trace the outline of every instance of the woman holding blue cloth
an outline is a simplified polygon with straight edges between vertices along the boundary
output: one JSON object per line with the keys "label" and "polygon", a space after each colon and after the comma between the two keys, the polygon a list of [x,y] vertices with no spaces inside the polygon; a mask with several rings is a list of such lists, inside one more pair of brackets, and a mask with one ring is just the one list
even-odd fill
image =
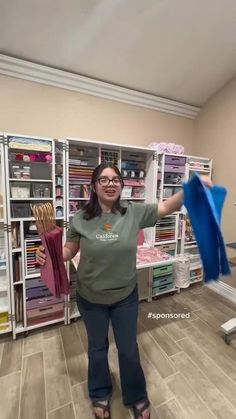
{"label": "woman holding blue cloth", "polygon": [[[111,418],[110,403],[112,392],[112,385],[108,361],[108,329],[111,322],[118,351],[122,396],[124,405],[133,409],[135,419],[150,419],[150,405],[146,389],[146,382],[140,362],[137,340],[137,327],[138,305],[136,261],[138,230],[155,226],[157,219],[179,210],[183,203],[183,192],[179,192],[165,201],[148,204],[130,202],[126,204],[119,200],[123,186],[123,182],[121,174],[117,167],[110,163],[103,163],[96,167],[92,175],[90,199],[83,209],[77,211],[73,218],[72,223],[67,233],[67,239],[63,249],[63,261],[70,261],[80,249],[80,259],[77,275],[77,302],[79,311],[85,324],[88,338],[88,389],[95,417],[100,418]],[[44,250],[41,246],[37,253],[37,260],[40,265],[45,263]],[[202,182],[208,187],[212,186],[211,180],[207,177],[201,177]]]}

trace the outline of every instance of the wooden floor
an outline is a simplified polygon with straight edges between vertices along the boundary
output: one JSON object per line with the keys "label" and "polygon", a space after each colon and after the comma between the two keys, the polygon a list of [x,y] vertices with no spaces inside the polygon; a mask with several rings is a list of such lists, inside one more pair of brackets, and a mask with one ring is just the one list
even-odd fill
{"label": "wooden floor", "polygon": [[231,275],[229,276],[223,276],[221,277],[221,281],[230,286],[234,288],[236,288],[236,266],[235,268],[236,262],[236,257],[230,260],[234,260],[235,265],[233,267],[231,264]]}
{"label": "wooden floor", "polygon": [[[236,315],[236,306],[204,287],[195,286],[173,296],[165,296],[151,303],[141,303],[140,308],[138,341],[139,341],[141,360],[146,377],[149,396],[152,406],[152,419],[231,419],[236,418],[236,335],[229,347],[224,343],[219,329],[219,325]],[[87,394],[87,378],[86,336],[83,324],[80,320],[68,326],[63,326],[41,331],[26,338],[19,338],[14,342],[0,339],[0,390],[1,400],[0,419],[93,419]],[[112,406],[112,419],[132,418],[131,412],[122,405],[121,398],[117,357],[112,334],[110,334],[109,358],[114,386]],[[163,319],[152,319],[147,316],[149,312],[156,313],[191,313],[190,319],[167,320]]]}

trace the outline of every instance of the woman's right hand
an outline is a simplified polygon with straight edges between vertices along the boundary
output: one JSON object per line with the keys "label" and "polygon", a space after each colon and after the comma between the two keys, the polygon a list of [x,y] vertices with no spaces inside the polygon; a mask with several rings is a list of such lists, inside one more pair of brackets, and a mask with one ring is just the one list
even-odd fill
{"label": "woman's right hand", "polygon": [[44,251],[44,247],[41,245],[40,245],[36,252],[36,261],[40,266],[44,265],[46,260],[46,256]]}

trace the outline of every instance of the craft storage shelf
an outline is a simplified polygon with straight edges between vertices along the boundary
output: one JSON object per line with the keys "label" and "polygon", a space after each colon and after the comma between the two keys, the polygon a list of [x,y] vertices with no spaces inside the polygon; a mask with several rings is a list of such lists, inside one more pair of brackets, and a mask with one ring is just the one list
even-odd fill
{"label": "craft storage shelf", "polygon": [[[54,205],[57,223],[64,230],[63,241],[66,237],[65,233],[76,211],[84,205],[89,198],[92,171],[98,164],[105,161],[114,163],[120,170],[125,180],[121,200],[154,203],[156,198],[164,200],[182,188],[182,181],[189,179],[194,171],[211,175],[212,163],[210,159],[188,156],[165,154],[157,154],[155,150],[149,148],[69,138],[65,140],[56,140],[9,134],[2,134],[0,142],[1,151],[0,208],[0,333],[12,331],[14,339],[21,332],[27,332],[32,329],[62,321],[66,324],[80,316],[76,303],[76,271],[73,263],[67,264],[68,275],[70,283],[70,296],[55,299],[41,280],[39,268],[36,264],[35,253],[40,241],[31,210],[32,205],[50,202]],[[188,253],[191,260],[190,279],[192,283],[202,280],[202,269],[195,238],[189,234],[187,216],[184,209],[158,221],[156,227],[144,229],[144,241],[152,246],[157,246],[163,251],[170,254],[174,259],[138,266],[138,276],[139,298],[150,301],[159,295],[176,291],[172,275],[172,263],[180,254]]]}
{"label": "craft storage shelf", "polygon": [[[201,260],[198,249],[196,241],[189,218],[185,211],[183,226],[183,230],[182,237],[183,237],[182,244],[182,253],[189,256],[190,261],[190,283],[195,283],[203,280],[203,272]],[[200,175],[207,175],[212,178],[212,159],[207,158],[203,157],[191,156],[187,156],[186,162],[186,166],[185,179],[187,182],[192,177],[194,172]]]}
{"label": "craft storage shelf", "polygon": [[[197,245],[188,216],[183,206],[180,211],[174,215],[165,217],[159,221],[156,226],[155,237],[155,244],[162,250],[167,252],[173,256],[175,255],[186,254],[190,259],[190,282],[192,283],[201,281],[203,277],[201,260],[198,251]],[[189,180],[195,172],[199,174],[212,176],[212,160],[208,158],[186,155],[178,155],[168,153],[164,154],[158,154],[157,161],[158,161],[157,174],[157,193],[156,195],[159,200],[165,201],[166,199],[182,189],[182,183]]]}
{"label": "craft storage shelf", "polygon": [[4,139],[3,134],[0,134],[0,335],[3,334],[8,333],[12,331],[12,313],[11,296],[10,277],[9,272],[8,249],[7,216],[7,211],[6,180],[5,168],[4,147]]}
{"label": "craft storage shelf", "polygon": [[[156,170],[156,162],[155,151],[144,147],[134,147],[125,145],[96,142],[82,139],[68,138],[66,147],[67,151],[66,153],[67,180],[68,201],[67,206],[67,223],[69,224],[75,212],[85,204],[89,197],[90,191],[89,187],[93,170],[97,164],[105,161],[114,163],[120,170],[124,178],[124,188],[122,193],[121,200],[143,202],[153,202],[155,198]],[[68,322],[80,315],[77,309],[76,302],[76,272],[73,264],[68,262],[67,267],[68,275],[70,279],[70,296],[68,304]],[[149,242],[153,241],[153,229],[146,229],[145,233]],[[142,294],[147,294],[145,285]]]}
{"label": "craft storage shelf", "polygon": [[[165,154],[158,154],[157,179],[157,187],[156,196],[159,201],[164,201],[176,193],[182,190],[182,183],[185,178],[187,156],[167,153]],[[155,245],[159,246],[161,250],[165,251],[173,256],[180,254],[182,236],[181,233],[183,220],[182,217],[181,212],[176,212],[175,214],[165,217],[159,221],[156,226],[155,237]]]}
{"label": "craft storage shelf", "polygon": [[26,136],[4,133],[6,172],[6,192],[9,197],[7,210],[8,220],[9,267],[11,283],[12,318],[13,338],[16,338],[17,334],[60,321],[67,323],[67,297],[57,298],[53,297],[41,278],[39,267],[36,263],[36,250],[41,243],[32,212],[32,205],[49,202],[53,204],[58,225],[64,229],[66,225],[64,217],[65,199],[64,187],[65,183],[65,142],[51,139]]}

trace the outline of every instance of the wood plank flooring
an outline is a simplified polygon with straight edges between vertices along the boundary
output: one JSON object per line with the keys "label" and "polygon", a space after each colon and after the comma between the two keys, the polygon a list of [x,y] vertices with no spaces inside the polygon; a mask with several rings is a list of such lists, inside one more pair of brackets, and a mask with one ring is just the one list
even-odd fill
{"label": "wood plank flooring", "polygon": [[[164,296],[150,303],[142,302],[139,307],[138,338],[141,360],[147,383],[148,392],[151,403],[152,419],[236,419],[236,334],[232,339],[229,346],[224,343],[220,329],[221,324],[236,315],[236,306],[212,291],[199,284],[172,296]],[[16,341],[5,338],[0,338],[0,384],[1,404],[0,419],[93,419],[87,392],[87,339],[84,324],[79,320],[69,326],[57,326],[32,333],[26,338],[19,336]],[[109,359],[113,385],[112,415],[113,419],[132,419],[132,412],[123,406],[120,386],[117,353],[111,329],[109,335],[110,344]],[[151,318],[149,313],[158,314],[173,314],[190,313],[190,319],[181,319]]]}

